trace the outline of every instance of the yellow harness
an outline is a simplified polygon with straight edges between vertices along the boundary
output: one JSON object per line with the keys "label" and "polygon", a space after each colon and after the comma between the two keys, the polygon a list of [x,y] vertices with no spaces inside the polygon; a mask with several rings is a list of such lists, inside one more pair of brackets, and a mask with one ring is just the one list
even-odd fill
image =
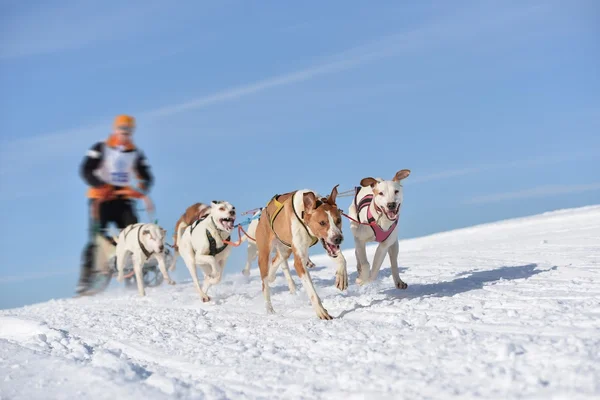
{"label": "yellow harness", "polygon": [[[287,247],[292,248],[291,244],[287,243],[278,236],[273,226],[276,218],[280,213],[283,210],[284,204],[277,200],[281,195],[275,195],[270,201],[269,203],[273,202],[276,206],[275,212],[271,215],[269,215],[267,206],[265,209],[269,217],[270,225],[272,231],[280,242]],[[292,209],[296,217],[301,223],[312,240],[312,242],[309,247],[311,247],[318,243],[319,239],[310,234],[307,226],[299,216],[294,206],[293,195],[291,201],[292,205]]]}

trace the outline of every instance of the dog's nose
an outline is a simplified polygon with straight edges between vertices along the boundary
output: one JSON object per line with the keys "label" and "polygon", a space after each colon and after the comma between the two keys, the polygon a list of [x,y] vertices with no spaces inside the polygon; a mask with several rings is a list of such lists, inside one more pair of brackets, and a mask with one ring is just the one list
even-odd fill
{"label": "dog's nose", "polygon": [[343,240],[343,236],[339,235],[341,236],[336,236],[333,241],[335,245],[339,245],[341,244]]}
{"label": "dog's nose", "polygon": [[395,202],[389,202],[391,203],[387,203],[388,210],[395,211],[397,207],[397,203]]}

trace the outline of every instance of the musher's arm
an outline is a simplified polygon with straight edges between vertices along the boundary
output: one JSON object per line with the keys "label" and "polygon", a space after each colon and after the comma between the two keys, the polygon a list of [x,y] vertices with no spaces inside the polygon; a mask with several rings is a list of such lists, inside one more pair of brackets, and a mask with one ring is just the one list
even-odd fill
{"label": "musher's arm", "polygon": [[103,144],[102,142],[98,142],[88,150],[87,154],[82,163],[80,167],[80,174],[81,176],[87,184],[93,187],[99,187],[105,185],[106,183],[100,180],[94,173],[95,170],[99,168],[102,160]]}
{"label": "musher's arm", "polygon": [[149,192],[152,185],[154,181],[153,177],[150,171],[150,167],[148,162],[144,154],[138,149],[139,155],[136,162],[135,167],[139,178],[141,182],[140,183],[140,187],[146,194]]}

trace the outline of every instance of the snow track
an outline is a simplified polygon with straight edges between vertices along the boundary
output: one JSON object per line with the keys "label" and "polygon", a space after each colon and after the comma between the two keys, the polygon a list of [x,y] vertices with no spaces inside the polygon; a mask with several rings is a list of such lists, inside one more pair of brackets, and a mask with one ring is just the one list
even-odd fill
{"label": "snow track", "polygon": [[312,257],[318,266],[310,271],[325,306],[335,320],[318,321],[297,276],[298,295],[290,295],[280,271],[271,293],[276,314],[267,316],[255,266],[249,280],[238,274],[226,276],[221,284],[211,289],[212,303],[203,304],[189,281],[148,289],[146,298],[139,298],[135,290],[117,289],[95,297],[58,300],[0,312],[0,399],[144,398],[269,399],[352,399],[509,398],[567,399],[600,398],[600,205],[480,226],[404,241],[400,245],[401,278],[410,286],[405,292],[394,289],[387,258],[376,283],[366,287],[357,287],[353,249],[345,252],[349,262],[350,288],[343,294],[334,287],[335,266],[325,257]]}

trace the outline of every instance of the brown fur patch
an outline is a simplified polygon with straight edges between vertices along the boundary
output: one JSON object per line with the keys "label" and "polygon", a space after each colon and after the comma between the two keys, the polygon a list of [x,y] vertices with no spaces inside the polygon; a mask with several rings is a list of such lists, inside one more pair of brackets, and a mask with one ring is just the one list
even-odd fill
{"label": "brown fur patch", "polygon": [[179,219],[176,224],[173,238],[174,242],[174,248],[178,250],[177,243],[177,232],[182,222],[186,225],[183,226],[188,226],[203,216],[207,214],[210,209],[209,205],[202,203],[195,203],[187,208],[183,215]]}

